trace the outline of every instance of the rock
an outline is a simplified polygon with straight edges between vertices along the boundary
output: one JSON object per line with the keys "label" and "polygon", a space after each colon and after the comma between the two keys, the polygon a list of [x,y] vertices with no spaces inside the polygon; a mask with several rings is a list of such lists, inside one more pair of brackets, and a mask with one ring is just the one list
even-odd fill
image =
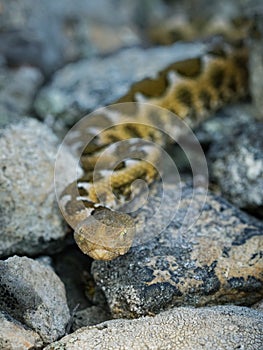
{"label": "rock", "polygon": [[253,308],[261,312],[263,312],[263,299],[261,300],[257,303],[251,306],[253,307]]}
{"label": "rock", "polygon": [[65,225],[56,202],[53,182],[54,172],[54,165],[58,142],[56,137],[48,127],[37,121],[32,119],[23,119],[19,124],[11,126],[1,131],[0,136],[0,147],[1,151],[0,158],[1,165],[0,170],[0,221],[1,225],[0,242],[0,256],[8,256],[12,254],[28,254],[30,255],[56,251],[64,247],[61,243],[66,234]]}
{"label": "rock", "polygon": [[19,322],[8,315],[0,312],[0,348],[7,350],[17,349],[21,350],[40,349],[43,347],[43,342],[40,337],[37,333],[29,329],[23,325]]}
{"label": "rock", "polygon": [[[55,270],[58,275],[63,282],[65,286],[68,301],[68,305],[72,313],[75,308],[77,308],[77,310],[81,310],[91,306],[92,302],[85,296],[85,289],[86,285],[91,283],[91,276],[89,272],[91,264],[91,259],[87,256],[82,253],[76,246],[77,245],[73,245],[68,247],[58,254],[53,257]],[[92,283],[92,288],[94,291],[94,280]]]}
{"label": "rock", "polygon": [[[255,32],[250,41],[249,54],[250,52],[249,59],[250,83],[250,89],[254,105],[257,111],[257,116],[259,120],[263,121],[263,103],[262,99],[263,91],[263,62],[262,58],[263,54],[263,20],[262,11],[258,11],[256,16],[254,16],[254,26],[255,26],[254,30]],[[257,8],[260,8],[259,3]]]}
{"label": "rock", "polygon": [[53,256],[53,263],[55,271],[63,282],[65,286],[69,309],[70,309],[72,316],[72,329],[75,330],[81,327],[96,324],[102,322],[111,318],[103,292],[97,288],[90,272],[91,264],[92,259],[85,255],[78,249],[76,245],[73,245],[68,247],[58,254]]}
{"label": "rock", "polygon": [[36,90],[40,85],[42,83],[43,77],[41,73],[38,69],[31,67],[23,67],[15,69],[11,69],[3,66],[0,69],[0,87],[1,85],[0,94],[0,128],[12,122],[17,122],[21,117],[21,116],[26,114],[30,111],[35,94]]}
{"label": "rock", "polygon": [[237,206],[249,210],[255,214],[262,215],[263,201],[263,123],[256,123],[251,120],[250,123],[237,126],[233,128],[231,134],[227,135],[222,139],[214,142],[209,152],[209,157],[211,161],[211,174],[213,179],[219,186],[224,196]]}
{"label": "rock", "polygon": [[255,111],[253,105],[250,103],[239,102],[231,105],[226,106],[215,113],[212,118],[208,118],[203,122],[196,128],[195,133],[199,141],[206,150],[210,145],[214,143],[223,142],[225,138],[230,138],[232,135],[234,130],[241,127],[245,128],[252,123],[255,122]]}
{"label": "rock", "polygon": [[74,316],[72,329],[74,331],[82,327],[90,326],[98,324],[108,320],[112,318],[108,310],[100,307],[101,306],[92,306],[85,309],[76,312],[75,316]]}
{"label": "rock", "polygon": [[83,328],[46,347],[45,350],[79,350],[114,349],[118,350],[155,349],[164,350],[168,349],[187,350],[209,350],[213,349],[222,350],[242,349],[251,350],[257,350],[262,349],[263,337],[262,329],[263,325],[263,314],[251,309],[245,307],[229,306],[219,306],[207,308],[176,308],[162,313],[154,317],[144,317],[134,320],[126,320],[122,319],[105,322],[96,326]]}
{"label": "rock", "polygon": [[[7,0],[3,0],[0,13],[0,53],[9,64],[16,65],[24,64],[39,67],[45,74],[49,74],[66,63],[83,57],[90,57],[97,53],[111,52],[124,46],[138,44],[140,40],[136,34],[136,26],[133,26],[135,10],[132,6],[127,6],[127,1],[118,3],[118,16],[116,16],[116,4],[114,0],[99,0],[95,3],[79,0],[74,1],[66,0],[62,2],[56,2],[49,0],[43,2],[39,0],[15,0],[11,2]],[[141,1],[136,1],[138,5]]]}
{"label": "rock", "polygon": [[14,256],[4,261],[0,261],[0,308],[14,318],[40,335],[44,343],[54,341],[65,334],[65,329],[70,317],[66,299],[64,285],[50,267],[46,267],[40,263],[26,257],[22,257]]}
{"label": "rock", "polygon": [[85,60],[70,64],[66,66],[55,74],[52,82],[41,89],[35,100],[35,108],[38,114],[43,118],[50,114],[56,119],[62,118],[66,124],[71,125],[79,120],[80,116],[101,106],[105,106],[117,101],[122,97],[127,94],[133,84],[147,78],[155,78],[159,72],[170,64],[183,59],[192,58],[203,53],[205,49],[205,45],[200,43],[188,44],[179,43],[169,47],[165,47],[153,48],[146,50],[135,48],[123,50],[119,53],[105,58]]}
{"label": "rock", "polygon": [[[177,211],[175,205],[180,197],[179,187],[166,190],[165,207],[165,213],[159,213],[158,208],[163,192],[160,184],[156,184],[153,188],[155,195],[148,199],[147,205],[135,214],[140,218],[138,236],[144,240],[134,246],[127,254],[109,262],[101,261],[94,261],[92,265],[92,271],[95,281],[104,292],[112,314],[116,317],[136,317],[147,314],[154,314],[173,306],[200,306],[211,304],[233,303],[238,304],[252,304],[261,299],[263,294],[263,262],[261,257],[263,246],[263,226],[261,222],[240,211],[220,197],[208,194],[201,188],[197,188],[196,197],[192,200],[192,189],[188,186],[182,186],[181,199]],[[174,218],[166,229],[162,230],[160,225],[169,217],[169,212],[173,212]],[[197,221],[191,221],[195,216]]]}

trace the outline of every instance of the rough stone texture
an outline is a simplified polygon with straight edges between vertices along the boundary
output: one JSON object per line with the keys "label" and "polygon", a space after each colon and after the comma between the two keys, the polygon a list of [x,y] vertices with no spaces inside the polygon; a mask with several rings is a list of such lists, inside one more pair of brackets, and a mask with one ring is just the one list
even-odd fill
{"label": "rough stone texture", "polygon": [[0,308],[11,316],[39,334],[45,343],[53,341],[65,334],[65,329],[70,317],[66,299],[64,285],[50,267],[44,266],[38,262],[26,257],[21,257],[15,256],[0,262]]}
{"label": "rough stone texture", "polygon": [[65,123],[72,124],[78,120],[82,114],[93,110],[101,106],[105,106],[115,102],[127,93],[133,83],[140,81],[145,78],[154,78],[159,71],[178,60],[194,57],[199,54],[203,53],[205,49],[205,45],[199,43],[193,44],[178,44],[170,47],[154,48],[146,50],[135,48],[124,50],[117,54],[112,56],[100,59],[83,60],[66,66],[55,74],[52,82],[40,90],[35,102],[35,108],[39,115],[43,118],[50,114],[57,118],[62,118]]}
{"label": "rough stone texture", "polygon": [[[68,301],[68,305],[71,311],[72,312],[77,306],[77,310],[81,310],[91,306],[92,302],[91,298],[87,298],[85,295],[85,285],[90,284],[91,278],[90,273],[87,271],[90,271],[91,259],[85,255],[73,244],[65,249],[60,253],[54,256],[54,267],[56,272],[65,285],[66,292]],[[94,281],[91,288],[94,290]]]}
{"label": "rough stone texture", "polygon": [[209,155],[211,162],[211,174],[213,178],[219,185],[223,195],[238,207],[248,209],[258,214],[263,213],[263,127],[263,123],[256,123],[252,121],[248,124],[241,125],[233,129],[231,135],[225,135],[224,139],[214,142],[210,150]]}
{"label": "rough stone texture", "polygon": [[101,306],[93,306],[83,310],[77,311],[74,317],[72,329],[74,331],[82,327],[95,325],[108,320],[112,318],[108,310],[100,307]]}
{"label": "rough stone texture", "polygon": [[1,151],[0,156],[0,221],[1,225],[0,242],[0,256],[7,256],[13,254],[37,254],[45,252],[50,252],[62,248],[61,241],[65,237],[66,233],[64,222],[56,203],[53,183],[54,179],[54,165],[57,148],[57,139],[49,128],[33,119],[25,119],[16,125],[12,125],[0,132],[0,147]]}
{"label": "rough stone texture", "polygon": [[[67,0],[55,2],[51,0],[42,1],[38,0],[2,0],[0,14],[0,54],[10,64],[20,65],[25,63],[39,67],[48,74],[69,61],[75,60],[81,57],[89,57],[99,52],[108,52],[123,46],[131,45],[140,42],[133,24],[138,6],[142,1],[133,1],[133,6],[129,5],[129,1],[99,0],[95,3],[83,0]],[[116,17],[116,7],[118,12]],[[144,14],[149,13],[145,10]]]}
{"label": "rough stone texture", "polygon": [[43,347],[43,343],[39,335],[35,332],[27,328],[19,322],[8,315],[0,312],[0,348],[6,350],[17,350],[15,349],[24,350],[39,349]]}
{"label": "rough stone texture", "polygon": [[21,67],[16,69],[12,69],[2,66],[0,69],[0,128],[11,122],[15,122],[23,115],[28,113],[32,105],[33,100],[36,90],[41,84],[43,79],[42,75],[38,69],[31,67]]}
{"label": "rough stone texture", "polygon": [[257,303],[252,306],[253,308],[261,312],[263,312],[263,299],[261,300]]}
{"label": "rough stone texture", "polygon": [[250,103],[244,102],[241,102],[226,106],[215,113],[212,118],[208,118],[203,122],[195,129],[195,133],[199,141],[205,149],[210,147],[209,146],[214,143],[223,142],[225,138],[230,138],[235,130],[241,127],[245,128],[250,124],[255,122],[255,111],[253,105]]}
{"label": "rough stone texture", "polygon": [[68,247],[58,254],[53,257],[53,265],[56,272],[64,283],[68,302],[68,305],[72,315],[72,319],[71,322],[73,331],[81,327],[97,324],[112,318],[109,311],[103,292],[97,288],[90,272],[90,270],[92,259],[86,255],[83,254],[76,245],[68,246]]}
{"label": "rough stone texture", "polygon": [[250,89],[253,100],[255,106],[257,111],[257,115],[258,119],[263,120],[263,102],[262,98],[263,94],[263,58],[262,60],[263,54],[263,19],[262,10],[257,12],[258,16],[254,16],[254,20],[256,21],[256,29],[257,33],[252,40],[250,40],[249,62],[250,78]]}
{"label": "rough stone texture", "polygon": [[[201,188],[197,189],[196,196],[192,202],[192,188],[183,185],[179,209],[174,208],[180,197],[179,188],[170,190],[165,199],[165,213],[158,212],[162,190],[161,185],[157,184],[152,189],[157,191],[148,201],[146,206],[139,211],[141,232],[137,235],[143,238],[141,244],[133,247],[127,254],[109,262],[94,261],[92,267],[93,276],[96,282],[105,294],[112,313],[116,317],[131,317],[155,313],[173,306],[181,306],[231,303],[240,304],[251,304],[262,298],[263,292],[263,262],[261,257],[263,246],[263,226],[261,222],[240,211],[220,197],[208,194],[204,207],[200,207],[204,201],[206,193]],[[156,231],[169,215],[170,211],[176,216],[167,228],[156,235]],[[201,215],[189,230],[189,221],[202,209]],[[188,220],[184,217],[189,209]]]}
{"label": "rough stone texture", "polygon": [[262,330],[263,324],[263,314],[251,309],[243,307],[227,306],[217,306],[217,307],[193,309],[194,308],[176,308],[160,314],[154,317],[145,317],[135,320],[125,320],[121,319],[112,321],[105,322],[99,325],[92,327],[83,328],[53,344],[49,345],[45,350],[75,350],[79,349],[106,350],[110,349],[121,350],[153,349],[164,350],[170,349],[183,350],[209,350],[213,349],[222,350],[244,349],[249,350],[262,350],[263,336]]}

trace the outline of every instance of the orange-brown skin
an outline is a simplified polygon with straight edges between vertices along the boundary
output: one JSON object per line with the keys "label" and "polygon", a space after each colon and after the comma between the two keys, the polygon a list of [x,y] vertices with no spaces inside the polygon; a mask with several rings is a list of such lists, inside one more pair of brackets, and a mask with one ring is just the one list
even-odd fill
{"label": "orange-brown skin", "polygon": [[[86,179],[79,179],[79,190],[84,201],[85,208],[78,203],[76,192],[72,190],[75,185],[71,184],[64,191],[61,198],[67,196],[68,201],[64,206],[64,214],[75,230],[75,239],[81,250],[95,259],[104,260],[110,260],[126,253],[132,244],[135,233],[135,226],[132,219],[128,215],[105,208],[100,210],[96,205],[100,203],[100,198],[113,209],[117,208],[113,190],[125,198],[129,196],[131,183],[138,178],[144,178],[149,184],[153,182],[158,174],[154,165],[158,162],[159,152],[151,151],[145,153],[143,159],[129,165],[118,165],[111,175],[103,176],[93,184],[91,174],[105,147],[116,141],[125,140],[136,137],[152,141],[161,145],[165,144],[166,140],[158,130],[141,124],[149,122],[149,115],[145,114],[135,116],[139,123],[130,123],[117,125],[99,134],[96,147],[92,145],[85,150],[82,158],[83,168],[87,174]],[[192,126],[196,125],[210,113],[227,103],[246,96],[248,75],[246,67],[247,61],[247,49],[232,50],[227,47],[226,51],[222,50],[219,55],[209,54],[205,57],[175,63],[169,71],[161,72],[155,80],[147,80],[132,87],[130,92],[119,101],[135,101],[138,92],[148,97],[144,101],[173,112]],[[160,117],[164,129],[169,127],[166,123],[165,110]],[[165,75],[169,76],[168,85],[164,85]],[[84,188],[85,182],[89,185],[88,189]],[[104,158],[111,159],[110,154]]]}

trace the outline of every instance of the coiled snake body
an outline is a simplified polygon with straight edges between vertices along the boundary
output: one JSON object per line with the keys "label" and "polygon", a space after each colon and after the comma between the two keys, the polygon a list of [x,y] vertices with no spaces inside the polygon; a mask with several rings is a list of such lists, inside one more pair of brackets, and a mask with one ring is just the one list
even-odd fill
{"label": "coiled snake body", "polygon": [[[99,133],[87,146],[81,157],[81,164],[85,174],[78,179],[77,183],[72,183],[65,188],[60,198],[64,215],[75,230],[75,239],[81,250],[95,259],[110,260],[126,253],[132,244],[135,231],[134,221],[129,215],[115,210],[125,201],[130,198],[131,192],[130,184],[140,177],[149,183],[154,181],[158,175],[155,165],[159,156],[155,149],[148,143],[134,144],[134,138],[138,138],[156,143],[162,146],[167,143],[167,138],[156,128],[142,124],[149,124],[149,112],[145,112],[139,110],[133,123],[130,118],[126,123],[121,119],[118,123],[118,116],[112,114],[107,117],[115,120],[115,125]],[[119,102],[134,101],[138,98],[154,106],[163,107],[163,112],[160,117],[163,128],[168,130],[170,126],[166,118],[165,110],[171,111],[192,126],[196,125],[213,111],[229,102],[246,96],[248,83],[247,62],[247,50],[243,48],[234,48],[226,44],[211,49],[205,56],[181,62],[177,62],[163,72],[159,73],[158,78],[141,85],[140,91],[133,86],[129,93]],[[106,148],[115,142],[129,139],[125,160],[115,166],[113,153],[121,153],[121,143],[114,148],[114,152],[110,150],[102,155]],[[102,164],[107,158],[108,164],[114,164],[114,169],[111,174]],[[93,173],[100,156],[102,160],[96,171],[97,179],[93,179]],[[89,133],[93,134],[94,130],[90,127]]]}

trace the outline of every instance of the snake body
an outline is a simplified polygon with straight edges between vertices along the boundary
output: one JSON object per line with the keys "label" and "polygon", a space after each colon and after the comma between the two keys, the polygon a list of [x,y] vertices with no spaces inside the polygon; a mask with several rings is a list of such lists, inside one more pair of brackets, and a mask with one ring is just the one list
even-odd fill
{"label": "snake body", "polygon": [[[138,110],[134,119],[127,119],[126,123],[115,114],[114,119],[116,125],[102,131],[86,146],[81,158],[81,164],[84,174],[77,181],[77,188],[75,182],[68,185],[64,190],[60,198],[64,215],[75,230],[75,239],[81,250],[95,259],[104,260],[110,260],[126,253],[132,245],[135,229],[134,220],[128,215],[117,210],[121,204],[131,196],[131,185],[135,180],[143,178],[149,185],[157,178],[158,174],[155,166],[159,156],[158,152],[147,143],[134,144],[134,138],[153,142],[163,146],[170,141],[158,129],[147,125],[149,120],[149,113]],[[130,91],[117,102],[137,101],[141,100],[154,106],[163,107],[163,112],[160,116],[160,123],[165,130],[169,130],[170,126],[167,120],[165,110],[171,111],[192,126],[196,125],[210,114],[227,103],[247,96],[248,76],[247,67],[248,53],[246,48],[242,47],[235,48],[225,44],[211,48],[204,56],[175,63],[159,73],[157,79],[147,79],[131,87]],[[103,153],[111,144],[127,139],[125,160],[115,166],[115,155],[121,153],[121,144]],[[114,164],[114,172],[108,172],[103,160],[108,164]],[[96,174],[98,179],[93,178],[93,173],[97,163],[102,158]],[[103,118],[113,119],[112,114]],[[95,133],[90,126],[89,134]]]}

